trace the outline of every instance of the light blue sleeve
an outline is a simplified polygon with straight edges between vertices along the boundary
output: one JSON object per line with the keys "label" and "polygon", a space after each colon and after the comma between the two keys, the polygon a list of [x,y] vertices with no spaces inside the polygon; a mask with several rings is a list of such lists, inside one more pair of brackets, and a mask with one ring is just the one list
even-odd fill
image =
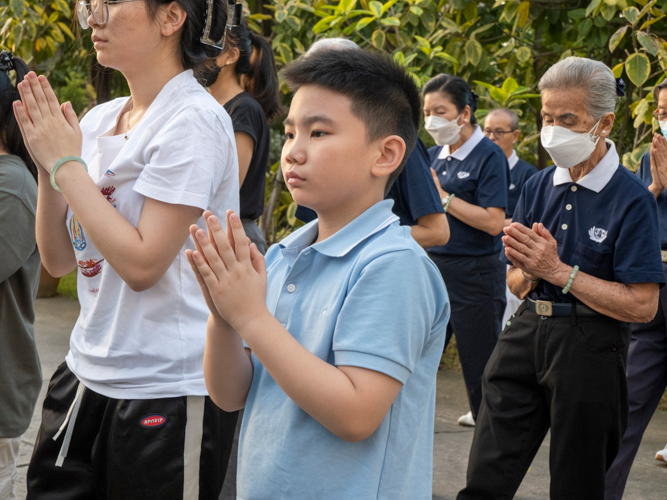
{"label": "light blue sleeve", "polygon": [[386,254],[374,259],[361,271],[346,298],[338,318],[334,333],[332,346],[337,366],[356,366],[384,373],[405,384],[427,345],[438,335],[443,335],[449,316],[449,304],[443,281],[437,269],[428,258],[413,251],[403,250]]}

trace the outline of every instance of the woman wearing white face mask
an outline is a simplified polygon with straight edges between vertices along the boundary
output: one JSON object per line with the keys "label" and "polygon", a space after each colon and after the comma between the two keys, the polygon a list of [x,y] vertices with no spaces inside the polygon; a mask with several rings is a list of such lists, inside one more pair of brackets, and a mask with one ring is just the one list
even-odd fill
{"label": "woman wearing white face mask", "polygon": [[502,247],[500,235],[504,222],[509,180],[509,168],[506,157],[502,150],[485,136],[475,120],[474,112],[477,107],[477,97],[462,78],[442,74],[430,80],[423,89],[424,101],[425,127],[439,145],[429,150],[432,163],[432,173],[446,211],[451,233],[448,245],[428,248],[429,255],[439,268],[448,290],[452,308],[446,343],[455,333],[470,405],[471,412],[459,419],[459,425],[473,426],[481,400],[481,382],[483,370],[501,332],[501,322],[506,303],[505,288],[505,266],[497,259]]}
{"label": "woman wearing white face mask", "polygon": [[456,499],[513,498],[547,431],[551,429],[551,500],[604,499],[605,475],[617,452],[627,423],[628,407],[625,369],[630,333],[628,322],[649,322],[656,314],[660,285],[666,282],[661,262],[655,198],[635,175],[619,164],[619,158],[613,143],[607,139],[613,126],[616,95],[621,92],[610,69],[601,62],[570,56],[550,68],[540,80],[543,119],[542,142],[556,164],[532,176],[524,186],[510,226],[505,228],[503,260],[511,266],[507,274],[508,287],[518,298],[525,299],[501,335],[484,373],[482,403],[473,441],[467,473],[467,486]]}

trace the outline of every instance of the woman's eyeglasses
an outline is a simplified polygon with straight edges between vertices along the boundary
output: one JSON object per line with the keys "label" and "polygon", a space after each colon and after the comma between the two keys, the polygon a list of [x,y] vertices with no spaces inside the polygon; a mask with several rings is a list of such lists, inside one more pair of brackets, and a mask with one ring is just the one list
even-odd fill
{"label": "woman's eyeglasses", "polygon": [[77,2],[77,17],[82,29],[89,29],[88,17],[92,16],[96,24],[100,25],[104,25],[108,22],[109,16],[108,5],[137,1],[138,0],[92,0],[89,2],[83,1]]}

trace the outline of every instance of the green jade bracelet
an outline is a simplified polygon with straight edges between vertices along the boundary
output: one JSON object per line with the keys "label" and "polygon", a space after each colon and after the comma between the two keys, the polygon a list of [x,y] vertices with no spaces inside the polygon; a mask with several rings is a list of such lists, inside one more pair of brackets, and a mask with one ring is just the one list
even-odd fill
{"label": "green jade bracelet", "polygon": [[570,275],[569,280],[565,287],[561,290],[563,294],[567,294],[573,282],[575,277],[579,270],[579,266],[575,265],[571,274]]}
{"label": "green jade bracelet", "polygon": [[456,195],[452,193],[448,197],[448,199],[444,207],[443,208],[445,213],[449,212],[448,211],[449,205]]}
{"label": "green jade bracelet", "polygon": [[83,159],[79,157],[75,156],[67,156],[57,161],[50,173],[50,182],[53,188],[58,192],[62,192],[60,188],[57,185],[55,181],[55,174],[58,168],[63,164],[69,161],[76,161],[82,164],[86,170],[87,173],[88,169],[87,165]]}

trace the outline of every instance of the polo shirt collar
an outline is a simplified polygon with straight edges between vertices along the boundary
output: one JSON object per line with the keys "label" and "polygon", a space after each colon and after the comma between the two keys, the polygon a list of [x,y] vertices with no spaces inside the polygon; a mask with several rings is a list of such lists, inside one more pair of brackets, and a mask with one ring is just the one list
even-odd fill
{"label": "polo shirt collar", "polygon": [[511,155],[508,159],[509,169],[512,170],[519,160],[518,156],[515,150],[514,149]]}
{"label": "polo shirt collar", "polygon": [[[325,240],[310,246],[313,250],[330,257],[343,257],[361,243],[399,219],[392,211],[393,200],[384,200],[372,206],[336,233]],[[317,238],[318,230],[318,220],[316,219],[283,240],[280,244],[281,249],[302,249],[310,245]]]}
{"label": "polo shirt collar", "polygon": [[[619,166],[620,159],[612,141],[606,139],[605,142],[608,147],[607,153],[590,172],[576,182],[579,185],[598,193],[604,188],[611,179]],[[556,167],[553,178],[553,182],[554,186],[573,182],[570,173],[569,169]]]}
{"label": "polo shirt collar", "polygon": [[465,160],[472,150],[481,142],[484,137],[484,135],[480,127],[476,125],[473,133],[465,143],[453,153],[450,155],[450,146],[448,145],[443,146],[438,156],[439,159],[444,159],[451,156],[451,157],[461,161]]}

